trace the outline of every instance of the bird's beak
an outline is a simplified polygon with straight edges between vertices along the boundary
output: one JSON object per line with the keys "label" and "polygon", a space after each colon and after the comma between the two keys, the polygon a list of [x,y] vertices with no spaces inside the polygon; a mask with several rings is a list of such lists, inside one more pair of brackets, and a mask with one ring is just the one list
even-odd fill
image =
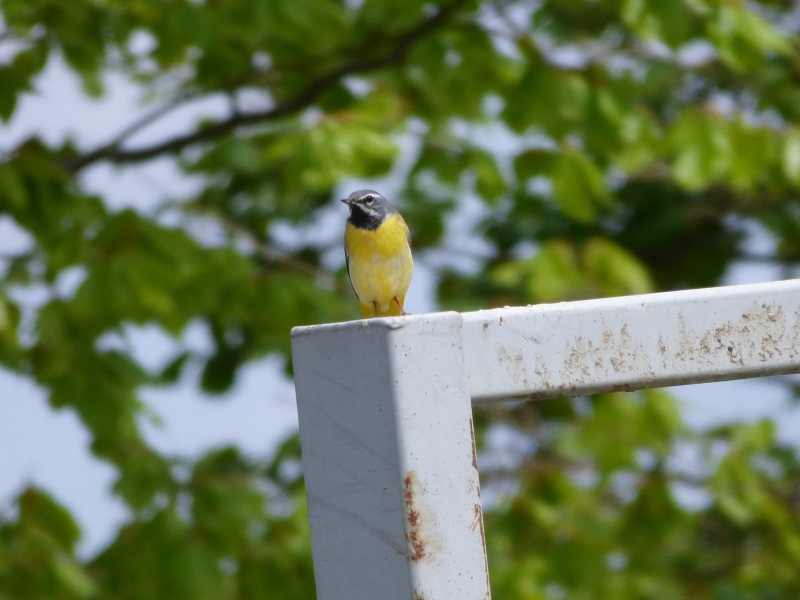
{"label": "bird's beak", "polygon": [[349,207],[350,203],[349,199],[345,199],[347,198],[343,199],[340,199],[340,202],[347,204]]}

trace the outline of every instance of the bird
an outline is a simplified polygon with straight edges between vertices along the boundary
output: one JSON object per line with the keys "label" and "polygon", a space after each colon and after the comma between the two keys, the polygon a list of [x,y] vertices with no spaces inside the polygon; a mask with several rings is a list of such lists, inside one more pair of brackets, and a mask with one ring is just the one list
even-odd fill
{"label": "bird", "polygon": [[349,207],[350,214],[345,227],[344,246],[348,275],[354,291],[359,300],[363,318],[406,315],[404,308],[405,297],[411,281],[413,269],[413,261],[410,244],[410,232],[403,218],[384,196],[373,190],[357,190],[341,201]]}

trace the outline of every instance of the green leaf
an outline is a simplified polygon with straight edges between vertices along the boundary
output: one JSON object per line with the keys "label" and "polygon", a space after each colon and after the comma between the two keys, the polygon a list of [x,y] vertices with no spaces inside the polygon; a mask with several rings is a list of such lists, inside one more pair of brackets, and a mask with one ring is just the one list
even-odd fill
{"label": "green leaf", "polygon": [[513,168],[518,181],[523,184],[533,177],[550,176],[559,155],[551,150],[541,149],[536,149],[529,149],[522,152],[514,158]]}
{"label": "green leaf", "polygon": [[442,144],[427,144],[421,150],[418,158],[411,172],[412,177],[428,172],[433,173],[440,182],[449,185],[458,185],[461,175],[466,165],[463,154],[455,151]]}
{"label": "green leaf", "polygon": [[[117,581],[113,592],[120,597],[134,595],[151,598],[185,598],[195,600],[211,600],[225,597],[226,578],[222,571],[220,554],[172,510],[161,509],[152,516],[126,525],[117,540],[93,562],[108,584]],[[138,560],[130,560],[133,555]]]}
{"label": "green leaf", "polygon": [[38,40],[16,54],[8,66],[0,66],[0,80],[4,81],[0,89],[0,120],[9,121],[23,93],[32,91],[32,80],[45,66],[49,53],[48,45],[42,40]]}
{"label": "green leaf", "polygon": [[583,250],[583,259],[585,267],[587,273],[602,291],[604,296],[613,296],[650,293],[654,290],[653,282],[647,269],[643,264],[623,248],[611,241],[603,238],[596,237],[588,241]]}
{"label": "green leaf", "polygon": [[42,527],[63,550],[71,551],[80,536],[80,528],[68,510],[56,502],[54,498],[48,494],[35,488],[29,487],[19,496],[17,502],[20,513],[18,518],[21,524],[31,527]]}
{"label": "green leaf", "polygon": [[217,353],[207,361],[201,377],[201,386],[206,391],[216,393],[221,393],[228,390],[234,383],[237,369],[244,358],[240,349],[236,348],[223,348],[219,349]]}
{"label": "green leaf", "polygon": [[643,427],[650,439],[646,441],[648,445],[667,457],[674,449],[676,435],[684,434],[688,431],[684,424],[681,412],[681,403],[679,397],[666,389],[654,388],[641,391],[644,401],[642,417],[643,421]]}
{"label": "green leaf", "polygon": [[574,148],[566,147],[556,160],[552,175],[554,197],[562,208],[567,216],[581,223],[591,223],[597,218],[599,206],[608,204],[612,198],[607,188],[601,171],[584,155]]}
{"label": "green leaf", "polygon": [[744,190],[753,190],[764,183],[770,170],[770,165],[775,164],[780,151],[777,136],[771,131],[750,125],[743,119],[732,122],[730,128],[730,137],[733,148],[729,176],[729,181],[733,187]]}
{"label": "green leaf", "polygon": [[788,40],[768,22],[745,6],[734,3],[720,3],[709,25],[709,33],[722,59],[735,69],[743,71],[751,71],[762,67],[767,56],[772,53],[787,54],[791,51]]}
{"label": "green leaf", "polygon": [[783,172],[787,179],[794,185],[800,185],[800,131],[796,130],[792,130],[786,134],[783,141],[782,160]]}
{"label": "green leaf", "polygon": [[745,6],[730,5],[723,8],[736,11],[739,33],[752,45],[754,51],[769,52],[775,52],[781,54],[788,54],[791,50],[790,42],[778,29],[754,11],[749,9]]}
{"label": "green leaf", "polygon": [[[140,510],[150,505],[159,493],[172,488],[172,478],[166,463],[160,456],[142,448],[129,460],[124,463],[124,469],[121,470],[120,477],[114,486],[114,490],[134,509]],[[127,443],[126,447],[129,451],[133,448]]]}
{"label": "green leaf", "polygon": [[80,598],[90,598],[97,595],[98,587],[92,579],[81,566],[72,560],[70,560],[63,556],[58,556],[54,559],[53,566],[53,571],[56,579],[69,596]]}
{"label": "green leaf", "polygon": [[12,163],[0,163],[0,206],[6,205],[15,211],[24,209],[28,201],[26,188],[21,175]]}
{"label": "green leaf", "polygon": [[186,362],[191,358],[192,354],[189,352],[181,352],[163,368],[157,379],[161,382],[170,384],[176,382],[179,378]]}
{"label": "green leaf", "polygon": [[732,159],[733,149],[729,123],[719,117],[687,110],[680,118],[673,128],[670,134],[671,143],[676,154],[673,169],[674,176],[678,183],[690,190],[696,190],[706,186],[729,172]]}
{"label": "green leaf", "polygon": [[576,73],[557,70],[546,64],[533,64],[527,69],[507,98],[507,103],[502,114],[503,119],[515,132],[522,133],[535,124],[557,139],[579,124],[585,115],[590,97],[590,89],[585,79]]}
{"label": "green leaf", "polygon": [[754,423],[739,427],[736,431],[733,437],[733,443],[736,447],[749,452],[766,450],[774,444],[776,427],[774,422],[768,419],[762,419]]}
{"label": "green leaf", "polygon": [[577,263],[577,256],[574,250],[567,242],[555,240],[543,245],[539,253],[531,260],[527,269],[527,292],[531,302],[550,302],[561,301],[574,298],[583,287],[583,275]]}
{"label": "green leaf", "polygon": [[476,151],[469,154],[467,160],[476,178],[476,188],[478,192],[485,201],[492,203],[504,192],[506,188],[503,176],[494,158],[487,152]]}
{"label": "green leaf", "polygon": [[621,14],[625,22],[642,38],[649,41],[662,41],[672,48],[676,48],[690,39],[692,32],[690,15],[683,2],[648,2],[644,0],[625,0],[622,7]]}

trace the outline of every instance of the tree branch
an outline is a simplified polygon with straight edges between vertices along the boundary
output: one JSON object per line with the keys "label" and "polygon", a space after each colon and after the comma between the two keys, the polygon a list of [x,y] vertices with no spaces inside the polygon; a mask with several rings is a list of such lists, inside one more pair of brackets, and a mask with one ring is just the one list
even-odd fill
{"label": "tree branch", "polygon": [[159,119],[185,102],[194,99],[188,94],[180,94],[175,98],[157,107],[131,123],[121,131],[109,142],[101,148],[119,148],[125,141],[145,127]]}
{"label": "tree branch", "polygon": [[253,248],[255,253],[263,258],[310,277],[326,288],[340,292],[348,292],[351,288],[339,284],[334,276],[326,271],[286,253],[257,239],[246,229],[227,219],[215,217],[229,234],[246,240]]}
{"label": "tree branch", "polygon": [[457,0],[440,8],[436,13],[426,18],[410,29],[393,37],[394,44],[381,54],[374,56],[364,56],[363,50],[354,53],[349,61],[312,80],[295,95],[276,104],[270,109],[247,113],[234,113],[226,118],[194,131],[148,146],[131,149],[121,148],[126,136],[153,120],[144,118],[145,123],[137,127],[129,126],[111,141],[68,162],[66,166],[69,171],[76,173],[97,162],[106,161],[119,164],[144,161],[164,154],[178,152],[192,145],[218,138],[242,126],[270,122],[299,111],[313,104],[322,93],[346,76],[369,72],[400,63],[409,49],[416,43],[443,25],[462,6],[466,4],[466,0]]}

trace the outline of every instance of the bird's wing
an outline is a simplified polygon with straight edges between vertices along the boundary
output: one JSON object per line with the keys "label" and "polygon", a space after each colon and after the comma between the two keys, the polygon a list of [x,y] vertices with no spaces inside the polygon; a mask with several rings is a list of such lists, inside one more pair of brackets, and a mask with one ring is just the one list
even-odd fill
{"label": "bird's wing", "polygon": [[346,266],[348,275],[348,279],[351,283],[351,287],[358,298],[358,294],[353,284],[352,279],[350,272],[349,263],[350,258],[348,253],[345,250]]}
{"label": "bird's wing", "polygon": [[402,223],[405,230],[407,242],[408,242],[409,248],[411,248],[411,238],[410,231],[407,224],[404,219],[403,221],[402,219]]}

